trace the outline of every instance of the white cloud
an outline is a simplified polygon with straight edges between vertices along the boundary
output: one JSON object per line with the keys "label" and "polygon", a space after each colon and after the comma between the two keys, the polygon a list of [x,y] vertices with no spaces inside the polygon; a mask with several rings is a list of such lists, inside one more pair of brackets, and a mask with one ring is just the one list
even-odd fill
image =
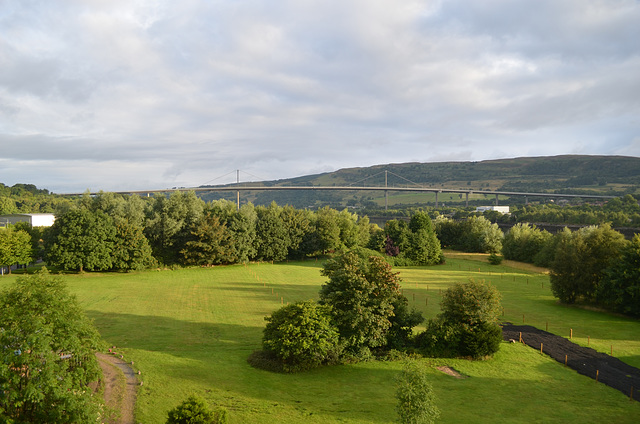
{"label": "white cloud", "polygon": [[478,160],[490,158],[571,153],[637,155],[640,78],[640,3],[630,0],[517,1],[509,0],[457,1],[282,1],[266,2],[76,1],[46,2],[9,0],[0,9],[0,123],[0,183],[28,182],[55,191],[102,189],[108,190],[198,185],[234,169],[243,169],[254,175],[275,179],[348,167],[407,161]]}

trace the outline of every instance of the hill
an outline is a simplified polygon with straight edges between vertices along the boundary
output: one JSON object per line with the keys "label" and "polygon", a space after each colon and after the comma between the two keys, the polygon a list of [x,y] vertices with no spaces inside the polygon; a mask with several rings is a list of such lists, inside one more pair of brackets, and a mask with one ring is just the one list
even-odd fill
{"label": "hill", "polygon": [[[563,155],[548,157],[529,157],[471,162],[448,162],[387,164],[356,168],[347,168],[332,172],[257,183],[266,186],[385,186],[385,177],[389,187],[406,187],[414,185],[434,188],[565,193],[573,194],[640,195],[640,158],[620,156]],[[317,207],[328,205],[335,207],[376,207],[384,204],[383,194],[378,192],[285,192],[268,191],[248,194],[244,198],[258,204],[267,204],[274,200],[279,204],[290,204],[297,207]],[[389,203],[398,206],[407,206],[423,204],[433,201],[427,194],[390,194]],[[440,200],[452,204],[465,202],[461,195],[453,194]],[[475,200],[486,203],[481,194]],[[209,193],[207,200],[219,197]]]}

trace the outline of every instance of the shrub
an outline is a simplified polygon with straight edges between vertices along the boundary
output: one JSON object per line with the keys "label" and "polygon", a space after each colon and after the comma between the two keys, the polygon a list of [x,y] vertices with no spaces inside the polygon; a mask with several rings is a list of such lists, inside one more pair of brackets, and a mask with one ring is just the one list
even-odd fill
{"label": "shrub", "polygon": [[331,352],[336,349],[338,342],[338,329],[331,323],[330,306],[320,305],[311,300],[284,306],[265,319],[268,322],[263,334],[263,347],[265,351],[272,353],[281,361],[285,372],[294,372],[316,367],[327,362],[331,356]]}
{"label": "shrub", "polygon": [[498,255],[494,253],[491,253],[488,258],[489,263],[493,265],[499,265],[502,263],[503,259],[503,257]]}
{"label": "shrub", "polygon": [[191,395],[187,400],[168,412],[168,418],[165,424],[225,424],[228,422],[227,411],[225,408],[219,407],[212,411],[205,402],[201,398]]}

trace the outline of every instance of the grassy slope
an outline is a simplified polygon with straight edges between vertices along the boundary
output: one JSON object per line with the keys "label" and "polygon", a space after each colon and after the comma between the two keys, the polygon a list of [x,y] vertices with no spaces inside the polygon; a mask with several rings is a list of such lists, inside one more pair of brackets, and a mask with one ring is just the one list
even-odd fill
{"label": "grassy slope", "polygon": [[[202,268],[133,274],[88,274],[66,277],[70,287],[95,322],[105,340],[121,348],[142,372],[144,383],[138,396],[137,421],[147,423],[163,423],[167,412],[193,391],[230,409],[231,423],[291,422],[318,422],[384,423],[394,420],[393,380],[400,367],[399,363],[372,362],[348,366],[328,367],[297,375],[280,375],[253,369],[246,362],[247,356],[259,346],[265,316],[286,302],[316,297],[323,280],[319,273],[319,264],[310,261],[303,263]],[[525,346],[504,343],[500,352],[491,360],[479,362],[459,360],[424,360],[427,365],[450,365],[470,378],[458,380],[430,368],[442,415],[442,422],[636,422],[640,416],[640,402],[630,402],[623,394],[583,377]],[[640,368],[640,323],[613,315],[560,306],[551,298],[547,276],[531,270],[489,266],[482,256],[449,258],[446,265],[428,268],[408,268],[401,271],[404,294],[429,317],[438,314],[440,290],[470,277],[490,281],[504,294],[505,319],[520,324],[524,313],[526,322],[543,328],[549,321],[549,330],[565,336],[572,327],[576,341],[586,343],[587,334],[591,336],[591,346],[607,353],[614,343],[614,354]],[[5,276],[0,286],[14,278]]]}

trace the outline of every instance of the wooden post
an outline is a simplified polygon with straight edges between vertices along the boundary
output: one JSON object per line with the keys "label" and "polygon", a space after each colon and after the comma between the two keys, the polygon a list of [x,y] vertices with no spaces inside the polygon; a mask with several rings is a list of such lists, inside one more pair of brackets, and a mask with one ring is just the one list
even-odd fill
{"label": "wooden post", "polygon": [[540,352],[542,355],[543,351],[543,343],[541,343]]}
{"label": "wooden post", "polygon": [[570,331],[570,339],[572,339],[573,330],[571,328]]}
{"label": "wooden post", "polygon": [[567,365],[567,361],[568,357],[569,356],[565,355],[565,363],[564,361],[565,368]]}
{"label": "wooden post", "polygon": [[598,382],[599,376],[599,370],[596,370],[596,383]]}
{"label": "wooden post", "polygon": [[523,342],[522,337],[522,332],[519,332],[519,342],[521,343]]}
{"label": "wooden post", "polygon": [[426,297],[425,302],[425,306],[428,306],[428,297]]}

